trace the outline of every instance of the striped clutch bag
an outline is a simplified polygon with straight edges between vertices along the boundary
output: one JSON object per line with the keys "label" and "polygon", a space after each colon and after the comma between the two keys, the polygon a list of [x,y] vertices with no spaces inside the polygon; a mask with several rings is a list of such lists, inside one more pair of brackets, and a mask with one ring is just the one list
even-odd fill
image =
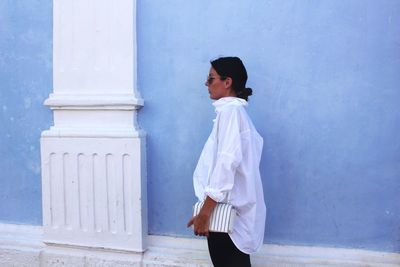
{"label": "striped clutch bag", "polygon": [[[210,218],[209,229],[210,232],[214,232],[231,233],[233,229],[233,224],[236,214],[236,212],[232,205],[225,203],[217,203],[217,204],[212,213]],[[198,215],[205,201],[199,201],[194,205],[194,209],[193,216]]]}

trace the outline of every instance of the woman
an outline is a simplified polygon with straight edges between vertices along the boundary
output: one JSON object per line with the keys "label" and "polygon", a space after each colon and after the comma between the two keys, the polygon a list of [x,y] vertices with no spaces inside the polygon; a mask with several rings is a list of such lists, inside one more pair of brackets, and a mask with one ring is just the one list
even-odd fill
{"label": "woman", "polygon": [[[201,201],[206,200],[200,212],[188,222],[188,227],[193,225],[195,235],[207,236],[209,252],[214,266],[218,267],[251,266],[249,254],[258,250],[263,242],[266,210],[264,201],[262,185],[259,169],[263,140],[256,130],[245,110],[248,98],[252,93],[251,88],[246,88],[247,72],[241,60],[237,57],[222,57],[211,62],[211,67],[206,83],[211,99],[216,100],[213,104],[217,114],[212,132],[204,147],[194,173],[194,187],[197,198]],[[229,234],[212,232],[208,231],[210,215],[218,202],[231,203],[237,212],[233,228],[233,232]]]}

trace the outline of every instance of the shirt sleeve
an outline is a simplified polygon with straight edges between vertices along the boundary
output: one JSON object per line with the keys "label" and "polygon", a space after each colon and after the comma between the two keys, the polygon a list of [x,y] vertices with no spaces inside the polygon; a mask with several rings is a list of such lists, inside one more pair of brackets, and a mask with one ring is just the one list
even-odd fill
{"label": "shirt sleeve", "polygon": [[224,200],[233,187],[235,174],[236,170],[242,159],[241,139],[240,132],[240,114],[237,107],[233,107],[222,110],[218,115],[217,120],[217,148],[215,162],[210,177],[209,183],[205,190],[205,194],[214,200],[220,202]]}

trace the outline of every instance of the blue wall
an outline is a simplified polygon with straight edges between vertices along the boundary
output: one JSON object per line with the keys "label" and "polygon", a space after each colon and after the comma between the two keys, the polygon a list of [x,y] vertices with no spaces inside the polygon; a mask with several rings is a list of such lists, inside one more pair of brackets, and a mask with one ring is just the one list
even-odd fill
{"label": "blue wall", "polygon": [[191,214],[191,206],[195,201],[192,185],[192,173],[203,145],[211,129],[214,113],[204,82],[209,69],[209,60],[221,55],[238,55],[243,59],[248,69],[250,86],[255,90],[250,100],[249,112],[265,141],[261,168],[268,210],[266,228],[265,243],[348,247],[400,252],[400,71],[400,1],[355,0],[351,1],[230,1],[177,1],[165,3],[160,1],[138,1],[138,54],[139,88],[145,100],[145,106],[139,113],[140,124],[148,132],[149,230],[152,234],[187,236],[194,236],[185,225]]}
{"label": "blue wall", "polygon": [[[254,96],[250,98],[249,112],[265,141],[261,170],[268,209],[265,243],[362,248],[400,252],[400,124],[400,26],[400,1],[333,1],[231,1],[176,1],[166,3],[159,1],[138,1],[138,68],[139,88],[146,102],[139,115],[140,124],[148,133],[149,231],[154,234],[181,236],[193,236],[185,226],[195,200],[192,185],[192,173],[202,147],[211,129],[214,112],[204,83],[209,67],[209,60],[220,55],[239,55],[244,61],[249,71],[249,84],[254,90]],[[39,136],[52,123],[51,112],[41,104],[52,90],[52,0],[10,1],[0,2],[0,222],[41,224]]]}
{"label": "blue wall", "polygon": [[0,222],[26,224],[41,224],[41,194],[40,171],[40,153],[39,140],[41,131],[48,128],[52,120],[50,111],[41,104],[47,98],[52,89],[52,0],[11,1],[0,1],[0,155]]}

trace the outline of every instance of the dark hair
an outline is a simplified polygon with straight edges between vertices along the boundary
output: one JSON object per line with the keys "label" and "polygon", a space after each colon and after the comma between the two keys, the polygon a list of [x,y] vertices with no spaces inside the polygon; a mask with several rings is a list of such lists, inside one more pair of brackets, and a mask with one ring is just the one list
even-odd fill
{"label": "dark hair", "polygon": [[232,88],[238,97],[243,99],[248,100],[248,96],[252,95],[252,88],[246,88],[247,77],[248,78],[246,69],[240,58],[236,57],[221,57],[217,59],[210,62],[215,71],[223,78],[220,79],[224,79],[229,76],[232,80]]}

